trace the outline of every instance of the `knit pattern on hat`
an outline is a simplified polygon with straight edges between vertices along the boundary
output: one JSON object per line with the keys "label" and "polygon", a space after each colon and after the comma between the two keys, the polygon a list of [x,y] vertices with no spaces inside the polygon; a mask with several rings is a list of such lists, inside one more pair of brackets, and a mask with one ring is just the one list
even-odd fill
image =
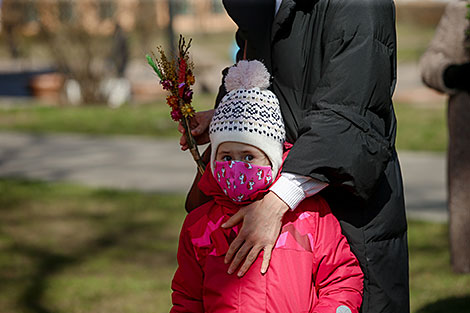
{"label": "knit pattern on hat", "polygon": [[229,91],[221,101],[212,118],[209,132],[211,143],[211,165],[214,162],[218,146],[224,142],[230,141],[250,144],[262,150],[270,160],[272,167],[273,175],[277,174],[282,162],[283,144],[285,140],[285,129],[278,100],[272,92],[266,89],[269,85],[269,74],[263,64],[258,61],[241,61],[230,69],[225,79],[227,91]]}

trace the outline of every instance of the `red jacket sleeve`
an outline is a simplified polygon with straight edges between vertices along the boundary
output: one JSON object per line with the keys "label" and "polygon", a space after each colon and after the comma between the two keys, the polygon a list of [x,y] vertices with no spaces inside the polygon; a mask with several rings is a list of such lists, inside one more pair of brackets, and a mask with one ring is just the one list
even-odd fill
{"label": "red jacket sleeve", "polygon": [[175,313],[189,312],[194,313],[204,312],[202,297],[203,272],[201,267],[196,258],[194,250],[187,229],[187,218],[181,231],[177,256],[178,266],[172,282],[172,300],[173,306],[170,312]]}
{"label": "red jacket sleeve", "polygon": [[363,274],[358,263],[357,259],[351,251],[348,243],[345,237],[341,232],[339,223],[330,210],[326,202],[322,201],[316,232],[315,249],[315,263],[317,266],[314,270],[314,281],[318,299],[317,304],[313,309],[312,313],[338,312],[339,307],[345,306],[351,311],[347,311],[345,307],[340,312],[358,313],[362,302],[363,280]]}

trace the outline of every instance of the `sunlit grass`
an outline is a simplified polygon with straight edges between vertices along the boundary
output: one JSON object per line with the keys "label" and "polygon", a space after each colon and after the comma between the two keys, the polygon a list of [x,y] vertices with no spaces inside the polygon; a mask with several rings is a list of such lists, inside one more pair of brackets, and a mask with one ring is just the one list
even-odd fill
{"label": "sunlit grass", "polygon": [[447,124],[446,107],[443,105],[430,106],[426,107],[413,105],[404,103],[395,103],[395,108],[397,119],[397,139],[396,141],[398,150],[415,150],[438,151],[445,151],[447,147],[448,137]]}
{"label": "sunlit grass", "polygon": [[435,33],[435,28],[431,26],[427,25],[419,25],[415,23],[406,22],[402,22],[397,24],[397,58],[400,63],[411,62],[417,62],[421,56],[427,48]]}
{"label": "sunlit grass", "polygon": [[[85,106],[75,107],[68,106],[62,107],[37,105],[21,106],[17,108],[0,109],[0,130],[7,130],[42,133],[59,133],[63,132],[104,135],[141,135],[155,137],[174,137],[178,135],[176,128],[177,124],[171,119],[169,114],[170,110],[164,99],[157,102],[147,104],[135,105],[128,104],[117,109],[111,109],[104,105]],[[198,111],[209,109],[213,104],[213,96],[204,95],[194,98],[194,106]]]}
{"label": "sunlit grass", "polygon": [[412,308],[412,312],[423,313],[432,313],[445,312],[462,313],[467,312],[470,304],[470,275],[458,275],[453,273],[449,265],[450,263],[448,236],[448,229],[447,224],[440,224],[420,222],[411,222],[409,226],[410,273],[411,304]]}

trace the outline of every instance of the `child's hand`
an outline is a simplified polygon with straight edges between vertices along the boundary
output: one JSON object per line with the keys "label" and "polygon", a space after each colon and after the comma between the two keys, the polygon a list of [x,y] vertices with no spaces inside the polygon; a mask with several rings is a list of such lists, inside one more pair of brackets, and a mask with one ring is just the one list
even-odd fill
{"label": "child's hand", "polygon": [[231,244],[225,258],[226,264],[232,261],[228,271],[230,275],[236,270],[243,260],[245,260],[237,275],[240,277],[245,274],[256,259],[261,251],[264,250],[263,260],[260,273],[265,274],[269,265],[272,250],[280,233],[282,219],[284,214],[290,208],[275,193],[269,192],[264,198],[253,203],[241,209],[228,220],[222,227],[227,228],[233,227],[243,221],[243,224],[238,235]]}
{"label": "child's hand", "polygon": [[[211,120],[214,114],[214,109],[210,110],[197,112],[190,122],[191,133],[194,137],[198,145],[205,144],[209,142],[209,133],[208,131]],[[180,123],[178,126],[178,130],[182,135],[180,139],[180,145],[182,150],[184,151],[188,149],[188,145],[186,139],[184,127]]]}

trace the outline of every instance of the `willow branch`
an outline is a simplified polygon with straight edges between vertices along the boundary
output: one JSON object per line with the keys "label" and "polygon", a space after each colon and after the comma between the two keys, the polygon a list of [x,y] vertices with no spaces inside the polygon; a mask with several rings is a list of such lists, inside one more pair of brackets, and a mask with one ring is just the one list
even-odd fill
{"label": "willow branch", "polygon": [[188,143],[189,149],[193,157],[193,158],[197,165],[198,170],[201,175],[204,173],[205,169],[205,165],[203,162],[200,154],[198,148],[196,141],[193,136],[192,136],[188,118],[183,117],[182,119],[183,123],[182,124],[185,130],[185,135]]}

